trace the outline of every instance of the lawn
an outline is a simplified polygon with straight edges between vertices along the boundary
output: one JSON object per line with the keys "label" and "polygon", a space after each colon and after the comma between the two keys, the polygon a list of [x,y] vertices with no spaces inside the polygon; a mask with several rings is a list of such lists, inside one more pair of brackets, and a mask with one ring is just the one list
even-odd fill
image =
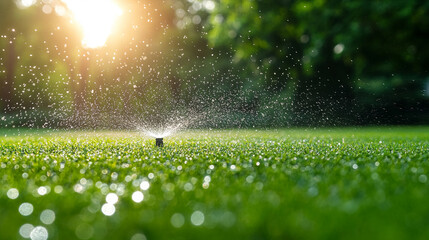
{"label": "lawn", "polygon": [[154,140],[134,132],[19,130],[0,130],[0,239],[109,239],[390,239],[426,239],[429,235],[429,127],[373,127],[369,128],[339,128],[313,129],[186,131],[165,139],[163,148],[156,148]]}

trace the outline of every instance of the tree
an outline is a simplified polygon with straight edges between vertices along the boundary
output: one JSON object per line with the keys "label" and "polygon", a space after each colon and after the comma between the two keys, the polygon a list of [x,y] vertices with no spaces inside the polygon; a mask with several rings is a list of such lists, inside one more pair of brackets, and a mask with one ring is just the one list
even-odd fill
{"label": "tree", "polygon": [[[311,1],[298,0],[268,1],[220,0],[211,16],[211,28],[208,39],[215,46],[232,46],[238,63],[243,62],[250,67],[250,74],[254,74],[250,81],[260,83],[261,87],[273,91],[286,91],[287,81],[294,84],[294,110],[298,123],[309,124],[336,115],[344,118],[345,113],[349,113],[348,118],[356,118],[356,111],[361,111],[363,117],[368,109],[362,106],[362,102],[367,96],[360,91],[366,83],[381,77],[383,83],[396,82],[390,86],[389,95],[394,99],[378,96],[374,100],[382,103],[376,113],[382,115],[394,109],[400,101],[401,108],[410,108],[412,104],[419,104],[422,99],[418,95],[418,87],[428,74],[428,55],[429,48],[425,41],[428,30],[429,3],[420,0],[404,1],[362,1],[358,0],[344,1],[329,1],[325,0]],[[262,68],[266,78],[262,79],[258,76]],[[370,87],[366,90],[371,94],[376,94],[375,90]],[[409,90],[401,93],[401,86]]]}
{"label": "tree", "polygon": [[13,28],[13,19],[15,18],[14,14],[16,14],[16,5],[11,1],[0,1],[0,14],[2,17],[2,24],[0,24],[0,32],[3,33],[2,38],[1,45],[0,45],[3,49],[0,54],[1,64],[0,66],[3,71],[3,75],[0,70],[1,77],[0,84],[0,97],[2,101],[2,112],[8,112],[12,110],[13,100],[13,89],[15,72],[16,64],[16,51],[15,47],[16,29]]}

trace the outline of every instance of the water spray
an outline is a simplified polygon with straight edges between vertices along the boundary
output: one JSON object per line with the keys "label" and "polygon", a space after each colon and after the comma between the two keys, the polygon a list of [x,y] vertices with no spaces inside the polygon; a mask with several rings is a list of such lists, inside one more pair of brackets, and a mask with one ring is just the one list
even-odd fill
{"label": "water spray", "polygon": [[[158,147],[164,147],[164,144],[163,139],[166,137],[170,136],[175,133],[181,129],[185,128],[190,122],[189,119],[190,118],[186,119],[172,118],[175,120],[164,124],[156,124],[156,122],[145,122],[145,120],[142,120],[139,126],[137,126],[137,130],[147,136],[153,138],[155,138],[156,141],[155,146]],[[150,125],[152,124],[153,126]]]}
{"label": "water spray", "polygon": [[159,147],[163,147],[163,138],[156,138],[156,146]]}

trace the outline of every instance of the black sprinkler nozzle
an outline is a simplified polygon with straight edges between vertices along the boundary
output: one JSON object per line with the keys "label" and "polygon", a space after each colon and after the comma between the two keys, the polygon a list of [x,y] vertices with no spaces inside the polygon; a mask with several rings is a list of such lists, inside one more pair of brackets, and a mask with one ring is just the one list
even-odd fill
{"label": "black sprinkler nozzle", "polygon": [[159,147],[163,147],[163,138],[156,138],[156,146]]}

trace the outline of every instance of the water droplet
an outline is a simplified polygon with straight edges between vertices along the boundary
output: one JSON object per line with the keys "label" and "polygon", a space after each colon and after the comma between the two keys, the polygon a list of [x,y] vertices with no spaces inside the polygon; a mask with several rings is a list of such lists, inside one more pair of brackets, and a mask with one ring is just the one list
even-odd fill
{"label": "water droplet", "polygon": [[40,216],[40,218],[41,222],[48,225],[53,223],[55,220],[55,212],[51,210],[47,209],[43,211],[42,212]]}
{"label": "water droplet", "polygon": [[339,54],[343,52],[344,48],[344,44],[340,44],[342,43],[338,44],[334,47],[333,51],[334,49],[334,53]]}
{"label": "water droplet", "polygon": [[204,214],[200,211],[195,211],[191,216],[191,221],[193,225],[198,226],[202,225],[204,222],[205,218]]}
{"label": "water droplet", "polygon": [[84,189],[84,188],[81,184],[77,184],[73,186],[75,187],[73,188],[75,192],[79,193],[83,193]]}
{"label": "water droplet", "polygon": [[57,187],[56,185],[54,189],[55,193],[59,194],[63,191],[63,187],[59,185],[57,185]]}
{"label": "water droplet", "polygon": [[13,199],[14,199],[18,198],[19,194],[19,192],[16,188],[12,188],[8,190],[7,193],[8,198]]}
{"label": "water droplet", "polygon": [[191,182],[190,184],[189,182],[184,185],[184,190],[187,191],[192,191],[193,190],[193,186]]}
{"label": "water droplet", "polygon": [[30,234],[31,232],[34,228],[34,226],[30,224],[27,223],[27,224],[22,225],[19,230],[19,234],[24,238],[30,238]]}
{"label": "water droplet", "polygon": [[185,219],[183,215],[179,213],[174,213],[176,214],[173,214],[170,220],[171,223],[173,227],[179,228],[183,226],[185,222]]}
{"label": "water droplet", "polygon": [[21,215],[25,216],[29,216],[33,211],[34,209],[32,204],[30,203],[22,203],[19,207],[19,209],[18,209]]}
{"label": "water droplet", "polygon": [[115,213],[116,209],[114,205],[109,203],[107,203],[103,205],[101,209],[102,213],[107,216],[111,216]]}
{"label": "water droplet", "polygon": [[145,180],[141,182],[140,187],[142,190],[148,190],[150,186],[150,183],[147,181]]}
{"label": "water droplet", "polygon": [[144,234],[140,233],[138,233],[134,234],[131,238],[131,240],[147,240],[146,236]]}
{"label": "water droplet", "polygon": [[93,236],[94,232],[94,230],[92,226],[88,224],[84,223],[82,223],[76,227],[75,233],[78,238],[84,240],[89,239]]}
{"label": "water droplet", "polygon": [[137,203],[139,203],[143,201],[144,200],[144,196],[142,192],[138,191],[137,191],[133,193],[132,196],[132,200]]}
{"label": "water droplet", "polygon": [[48,192],[47,188],[43,186],[39,187],[37,191],[38,193],[38,194],[42,196],[47,194]]}
{"label": "water droplet", "polygon": [[31,231],[30,236],[31,240],[46,240],[48,237],[48,232],[46,228],[42,226],[37,226]]}
{"label": "water droplet", "polygon": [[422,183],[426,183],[427,181],[427,176],[423,174],[419,176],[419,181]]}
{"label": "water droplet", "polygon": [[107,203],[112,204],[112,205],[117,203],[119,199],[117,195],[114,193],[109,193],[108,195],[107,193],[106,199],[105,197]]}

